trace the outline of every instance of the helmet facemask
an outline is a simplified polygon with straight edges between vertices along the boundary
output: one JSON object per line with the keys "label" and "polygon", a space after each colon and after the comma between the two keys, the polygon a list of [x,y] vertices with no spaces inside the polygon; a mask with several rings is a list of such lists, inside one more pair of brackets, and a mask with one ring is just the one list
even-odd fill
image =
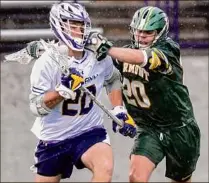
{"label": "helmet facemask", "polygon": [[[135,48],[146,49],[153,45],[154,41],[155,41],[158,34],[156,30],[154,31],[145,31],[134,28],[130,28],[130,31],[132,39],[132,43],[133,43]],[[144,39],[141,37],[145,37]]]}
{"label": "helmet facemask", "polygon": [[91,25],[87,23],[75,21],[68,20],[64,19],[61,23],[61,27],[63,35],[65,36],[68,41],[70,41],[75,44],[81,46],[79,47],[84,47],[86,43],[88,36],[91,30]]}

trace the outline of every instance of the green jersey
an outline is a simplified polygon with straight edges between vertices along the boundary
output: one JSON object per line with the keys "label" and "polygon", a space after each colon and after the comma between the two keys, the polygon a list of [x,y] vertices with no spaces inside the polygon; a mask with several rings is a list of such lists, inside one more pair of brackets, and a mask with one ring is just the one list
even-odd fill
{"label": "green jersey", "polygon": [[[120,71],[123,77],[123,99],[126,107],[129,113],[133,118],[137,124],[162,126],[164,127],[173,125],[174,126],[178,126],[188,122],[194,120],[193,108],[189,97],[189,93],[187,87],[183,83],[183,70],[180,58],[180,52],[179,45],[169,38],[167,38],[164,42],[158,43],[147,49],[143,51],[145,58],[144,63],[140,65],[131,64],[119,62],[116,59],[115,64]],[[125,47],[131,48],[131,45]]]}

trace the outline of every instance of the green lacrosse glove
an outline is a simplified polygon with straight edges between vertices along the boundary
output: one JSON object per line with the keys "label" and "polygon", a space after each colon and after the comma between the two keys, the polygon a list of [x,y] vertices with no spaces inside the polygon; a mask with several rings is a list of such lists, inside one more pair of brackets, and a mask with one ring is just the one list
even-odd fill
{"label": "green lacrosse glove", "polygon": [[103,37],[100,33],[96,32],[91,32],[89,35],[85,48],[94,52],[96,55],[97,60],[100,61],[104,59],[107,55],[108,54],[108,50],[113,46],[113,43],[107,40],[107,38]]}
{"label": "green lacrosse glove", "polygon": [[42,54],[44,50],[43,45],[39,42],[41,41],[33,41],[29,43],[28,43],[26,48],[28,55],[29,55],[34,58],[36,59],[40,57]]}

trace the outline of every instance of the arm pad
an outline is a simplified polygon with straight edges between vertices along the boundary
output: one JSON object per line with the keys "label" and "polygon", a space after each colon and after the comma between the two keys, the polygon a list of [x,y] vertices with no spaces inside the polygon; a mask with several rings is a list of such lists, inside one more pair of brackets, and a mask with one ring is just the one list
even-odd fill
{"label": "arm pad", "polygon": [[119,69],[114,68],[114,70],[111,78],[105,81],[104,84],[104,85],[106,89],[107,93],[111,93],[112,90],[118,90],[116,89],[120,90],[122,87],[121,79],[121,75],[119,71],[117,70]]}
{"label": "arm pad", "polygon": [[29,95],[30,105],[30,109],[35,116],[39,117],[44,116],[50,113],[51,111],[51,109],[46,106],[43,100],[44,94],[40,95],[29,94],[31,95]]}

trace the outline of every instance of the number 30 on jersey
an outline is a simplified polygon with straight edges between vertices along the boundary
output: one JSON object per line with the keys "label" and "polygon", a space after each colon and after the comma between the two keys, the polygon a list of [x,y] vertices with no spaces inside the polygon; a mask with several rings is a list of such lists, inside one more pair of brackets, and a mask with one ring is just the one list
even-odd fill
{"label": "number 30 on jersey", "polygon": [[149,108],[151,105],[150,101],[147,95],[146,94],[144,84],[142,82],[135,80],[130,82],[127,78],[124,78],[123,81],[123,92],[126,99],[128,103],[136,107],[145,108]]}

